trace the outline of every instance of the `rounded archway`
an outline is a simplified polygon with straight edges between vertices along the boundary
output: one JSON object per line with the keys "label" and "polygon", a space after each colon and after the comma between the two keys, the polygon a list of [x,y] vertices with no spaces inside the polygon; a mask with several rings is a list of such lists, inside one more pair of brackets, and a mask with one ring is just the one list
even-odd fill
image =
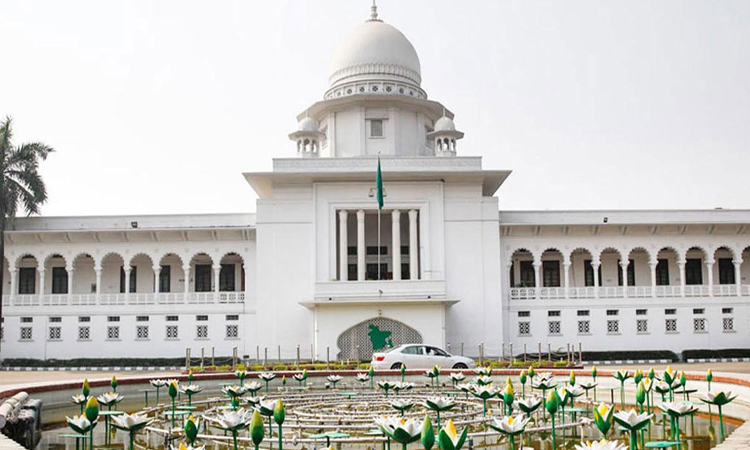
{"label": "rounded archway", "polygon": [[337,342],[339,350],[338,359],[365,360],[372,358],[373,352],[388,348],[396,347],[403,344],[423,343],[422,335],[415,329],[401,322],[386,317],[376,317],[362,322],[349,328],[339,335]]}

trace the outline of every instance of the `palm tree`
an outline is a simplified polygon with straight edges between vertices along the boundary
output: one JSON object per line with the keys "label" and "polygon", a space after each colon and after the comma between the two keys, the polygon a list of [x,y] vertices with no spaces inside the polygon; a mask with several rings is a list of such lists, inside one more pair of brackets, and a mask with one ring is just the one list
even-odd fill
{"label": "palm tree", "polygon": [[[47,199],[47,194],[45,185],[38,170],[40,160],[45,160],[49,153],[54,151],[51,147],[39,142],[25,143],[15,147],[12,143],[12,119],[7,117],[0,125],[0,262],[4,262],[4,234],[7,222],[13,219],[20,208],[25,211],[27,215],[38,214],[40,207]],[[2,321],[2,291],[4,272],[4,268],[0,273],[0,321]]]}

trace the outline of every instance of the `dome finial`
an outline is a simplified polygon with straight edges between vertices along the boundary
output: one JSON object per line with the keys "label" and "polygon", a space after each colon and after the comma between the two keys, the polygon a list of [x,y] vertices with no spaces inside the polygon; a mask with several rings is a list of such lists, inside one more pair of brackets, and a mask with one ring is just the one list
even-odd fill
{"label": "dome finial", "polygon": [[369,21],[379,21],[378,16],[376,1],[377,0],[373,0],[371,8],[370,18]]}

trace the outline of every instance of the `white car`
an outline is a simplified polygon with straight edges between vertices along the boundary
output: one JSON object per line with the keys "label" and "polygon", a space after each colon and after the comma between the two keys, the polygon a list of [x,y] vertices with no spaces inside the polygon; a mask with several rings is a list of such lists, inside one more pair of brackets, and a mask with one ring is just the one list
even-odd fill
{"label": "white car", "polygon": [[433,346],[418,344],[406,344],[381,352],[377,352],[373,354],[371,365],[376,370],[400,369],[403,364],[408,369],[430,369],[436,365],[446,369],[460,369],[475,368],[475,363],[472,359],[461,356],[452,355],[439,348]]}

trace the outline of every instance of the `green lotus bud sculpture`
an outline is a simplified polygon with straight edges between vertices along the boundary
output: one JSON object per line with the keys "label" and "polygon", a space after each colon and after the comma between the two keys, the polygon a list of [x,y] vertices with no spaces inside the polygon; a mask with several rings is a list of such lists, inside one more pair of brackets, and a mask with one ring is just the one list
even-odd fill
{"label": "green lotus bud sculpture", "polygon": [[421,437],[421,441],[422,445],[425,450],[431,450],[435,443],[435,435],[433,427],[430,420],[429,416],[425,416],[422,426]]}
{"label": "green lotus bud sculpture", "polygon": [[264,438],[264,426],[262,418],[260,413],[257,409],[253,411],[252,419],[249,426],[250,436],[254,446],[255,450],[258,450],[259,446],[262,442]]}
{"label": "green lotus bud sculpture", "polygon": [[111,389],[112,387],[113,392],[117,392],[116,391],[118,384],[117,380],[115,376],[112,376],[110,383]]}
{"label": "green lotus bud sculpture", "polygon": [[[90,450],[93,450],[93,431],[96,424],[96,421],[99,416],[99,405],[97,400],[94,396],[90,396],[87,402],[84,410],[84,414],[91,425],[89,432],[89,436]],[[88,384],[86,380],[84,384]]]}
{"label": "green lotus bud sculpture", "polygon": [[527,372],[524,370],[520,372],[519,376],[519,380],[522,385],[522,397],[525,397],[525,385],[527,381]]}
{"label": "green lotus bud sculpture", "polygon": [[273,415],[274,420],[278,426],[278,446],[279,450],[282,450],[282,426],[285,419],[285,408],[283,403],[281,399],[278,399],[274,408]]}
{"label": "green lotus bud sculpture", "polygon": [[183,428],[185,432],[186,437],[190,446],[193,446],[199,432],[199,428],[200,424],[191,414],[186,420]]}
{"label": "green lotus bud sculpture", "polygon": [[713,379],[712,369],[709,368],[706,375],[706,380],[708,384],[708,390],[710,393],[711,389],[711,383]]}
{"label": "green lotus bud sculpture", "polygon": [[573,371],[571,371],[569,377],[569,383],[572,387],[573,386],[576,384],[576,379],[575,372]]}
{"label": "green lotus bud sculpture", "polygon": [[460,450],[466,440],[468,431],[468,427],[465,427],[461,434],[459,435],[451,418],[449,419],[445,427],[440,429],[438,436],[438,442],[440,450]]}
{"label": "green lotus bud sculpture", "polygon": [[402,383],[405,379],[405,374],[406,368],[405,364],[401,364],[400,371],[401,379]]}
{"label": "green lotus bud sculpture", "polygon": [[606,439],[607,435],[611,428],[613,418],[614,408],[602,402],[598,407],[594,408],[593,412],[594,422],[597,428],[601,433],[602,437]]}
{"label": "green lotus bud sculpture", "polygon": [[553,450],[557,450],[557,446],[555,432],[555,415],[558,409],[559,405],[559,398],[556,391],[552,390],[548,395],[545,403],[545,407],[546,411],[550,414],[551,424],[551,428],[552,446]]}
{"label": "green lotus bud sculpture", "polygon": [[178,392],[177,380],[173,380],[173,381],[169,383],[168,392],[171,399],[172,407],[171,413],[172,429],[175,425],[175,419],[176,399]]}
{"label": "green lotus bud sculpture", "polygon": [[82,387],[82,393],[85,397],[89,397],[90,391],[90,385],[87,379],[86,378],[83,382]]}

